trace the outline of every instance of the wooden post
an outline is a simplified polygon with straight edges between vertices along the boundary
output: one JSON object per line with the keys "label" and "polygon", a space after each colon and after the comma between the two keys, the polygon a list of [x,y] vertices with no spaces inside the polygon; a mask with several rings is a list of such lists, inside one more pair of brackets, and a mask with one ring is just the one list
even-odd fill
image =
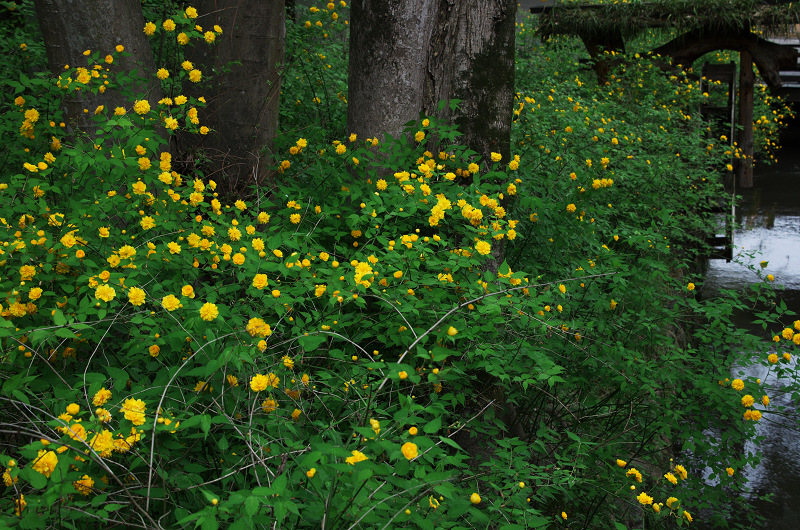
{"label": "wooden post", "polygon": [[741,128],[739,134],[738,145],[741,152],[741,157],[737,166],[737,183],[740,188],[752,188],[754,183],[753,174],[754,142],[753,137],[753,112],[754,75],[752,54],[748,51],[740,51],[739,103],[739,124]]}

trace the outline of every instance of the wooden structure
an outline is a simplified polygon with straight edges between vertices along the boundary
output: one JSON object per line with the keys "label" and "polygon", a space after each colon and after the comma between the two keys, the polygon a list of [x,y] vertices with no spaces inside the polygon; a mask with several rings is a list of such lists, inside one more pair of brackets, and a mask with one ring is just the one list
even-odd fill
{"label": "wooden structure", "polygon": [[743,1],[738,4],[727,4],[727,10],[715,9],[715,0],[631,3],[567,3],[554,0],[545,0],[530,9],[531,13],[540,13],[540,28],[543,35],[558,34],[575,34],[582,39],[594,62],[595,71],[601,80],[607,76],[615,59],[604,51],[625,52],[625,38],[636,34],[649,27],[671,27],[685,32],[667,43],[652,50],[651,53],[672,58],[672,64],[688,68],[696,60],[707,53],[722,49],[732,50],[740,52],[739,101],[738,123],[739,127],[738,143],[742,156],[736,165],[738,186],[742,188],[753,187],[753,95],[755,80],[753,65],[757,66],[761,77],[773,94],[780,95],[789,92],[800,100],[800,71],[798,67],[798,49],[800,42],[789,44],[767,40],[754,33],[751,28],[779,28],[800,23],[800,7],[784,0]]}
{"label": "wooden structure", "polygon": [[[726,136],[732,148],[736,132],[737,90],[737,69],[734,61],[726,64],[705,63],[701,71],[701,92],[711,95],[716,91],[724,91],[723,105],[701,105],[700,112],[704,121],[710,125],[711,131],[709,135],[715,138]],[[724,177],[724,193],[717,198],[718,202],[711,207],[712,212],[724,215],[724,235],[715,235],[709,239],[708,244],[713,248],[707,258],[712,259],[724,259],[730,263],[733,257],[736,182],[731,171]]]}

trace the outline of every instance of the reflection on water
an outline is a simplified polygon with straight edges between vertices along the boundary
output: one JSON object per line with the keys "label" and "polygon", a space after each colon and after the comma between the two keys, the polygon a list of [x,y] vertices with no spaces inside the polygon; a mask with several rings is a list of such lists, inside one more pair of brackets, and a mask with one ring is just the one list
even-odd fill
{"label": "reflection on water", "polygon": [[[737,223],[742,227],[735,232],[736,253],[744,263],[757,266],[761,260],[769,261],[767,272],[774,275],[776,284],[784,285],[786,289],[780,296],[791,310],[800,313],[800,151],[792,148],[800,144],[800,129],[791,129],[782,139],[785,146],[780,163],[772,166],[756,168],[756,188],[738,191],[743,199],[737,210]],[[800,530],[800,436],[796,428],[798,418],[767,415],[758,425],[759,435],[765,436],[761,446],[762,460],[758,467],[745,472],[752,493],[754,508],[768,520],[766,528],[777,530]],[[705,293],[712,294],[720,289],[739,289],[758,280],[757,275],[740,264],[714,260],[709,263],[704,289]],[[781,404],[796,413],[799,404],[779,391],[785,382],[773,380],[770,385],[771,411]],[[742,365],[733,369],[733,376],[764,377],[766,370],[760,365],[748,365],[744,359]],[[756,498],[773,493],[772,502],[760,501]],[[745,450],[754,451],[756,447],[748,446]]]}

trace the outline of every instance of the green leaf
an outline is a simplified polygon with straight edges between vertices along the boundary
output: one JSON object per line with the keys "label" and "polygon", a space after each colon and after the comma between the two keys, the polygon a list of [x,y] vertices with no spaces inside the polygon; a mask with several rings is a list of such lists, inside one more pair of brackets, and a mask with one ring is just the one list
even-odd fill
{"label": "green leaf", "polygon": [[54,324],[57,326],[63,326],[67,324],[67,320],[63,313],[60,309],[55,309],[54,311],[53,318]]}
{"label": "green leaf", "polygon": [[306,335],[299,338],[299,342],[304,349],[308,352],[312,352],[319,348],[323,343],[327,341],[327,336],[320,334],[316,334],[312,335]]}
{"label": "green leaf", "polygon": [[428,434],[432,434],[438,431],[441,427],[442,423],[441,418],[438,416],[433,418],[430,422],[423,426],[423,431]]}

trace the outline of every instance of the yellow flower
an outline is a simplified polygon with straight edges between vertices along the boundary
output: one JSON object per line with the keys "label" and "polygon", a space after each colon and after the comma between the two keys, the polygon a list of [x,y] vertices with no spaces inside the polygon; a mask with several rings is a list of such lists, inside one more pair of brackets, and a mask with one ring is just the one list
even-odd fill
{"label": "yellow flower", "polygon": [[652,504],[653,500],[653,498],[645,493],[646,492],[643,492],[637,496],[637,499],[639,503],[643,505],[647,505]]}
{"label": "yellow flower", "polygon": [[450,336],[455,336],[458,332],[458,331],[455,327],[451,326],[450,326],[447,331],[447,334]]}
{"label": "yellow flower", "polygon": [[673,473],[669,472],[664,475],[664,476],[667,480],[673,484],[677,484],[677,479]]}
{"label": "yellow flower", "polygon": [[196,18],[198,15],[197,11],[195,8],[190,6],[190,7],[186,8],[185,13],[186,17],[192,19]]}
{"label": "yellow flower", "polygon": [[355,465],[357,463],[368,459],[368,457],[361,452],[356,450],[352,450],[352,456],[346,458],[346,462],[351,465]]}
{"label": "yellow flower", "polygon": [[674,506],[672,505],[679,502],[678,498],[673,497],[669,497],[666,501],[667,506],[671,509],[677,508],[677,506],[678,505]]}
{"label": "yellow flower", "polygon": [[771,282],[774,281],[774,276],[772,274],[768,274],[766,278],[767,280],[767,281]]}
{"label": "yellow flower", "polygon": [[566,210],[566,211],[570,213],[574,213],[576,210],[576,205],[571,203],[567,205]]}
{"label": "yellow flower", "polygon": [[204,34],[204,40],[209,44],[214,42],[216,35],[211,31],[206,31]]}
{"label": "yellow flower", "polygon": [[501,161],[502,157],[503,156],[499,153],[492,152],[490,156],[492,161],[497,162]]}
{"label": "yellow flower", "polygon": [[210,303],[206,302],[200,309],[200,315],[203,320],[207,321],[211,321],[217,318],[219,312],[215,304]]}
{"label": "yellow flower", "polygon": [[408,373],[405,371],[400,371],[398,374],[399,378],[402,380],[406,379],[408,377]]}
{"label": "yellow flower", "polygon": [[683,515],[686,520],[691,523],[693,521],[693,517],[691,516],[689,512],[684,510]]}
{"label": "yellow flower", "polygon": [[739,391],[743,390],[744,386],[744,384],[742,380],[737,378],[738,379],[734,379],[731,383],[731,387],[735,390]]}
{"label": "yellow flower", "polygon": [[163,22],[162,27],[167,31],[174,31],[176,27],[175,23],[172,19],[167,19]]}
{"label": "yellow flower", "polygon": [[96,298],[105,302],[109,302],[115,297],[116,293],[113,287],[105,284],[99,286],[95,291],[95,296]]}
{"label": "yellow flower", "polygon": [[640,472],[636,469],[635,468],[631,468],[626,472],[626,476],[631,477],[637,482],[642,482],[642,476]]}
{"label": "yellow flower", "polygon": [[147,22],[144,28],[144,32],[147,36],[151,36],[155,33],[156,29],[156,28],[155,24],[151,22]]}
{"label": "yellow flower", "polygon": [[682,480],[686,480],[688,476],[688,474],[685,468],[681,465],[677,465],[676,467],[675,465],[675,471]]}
{"label": "yellow flower", "polygon": [[618,459],[617,458],[616,463],[619,467],[623,468],[627,466],[627,462],[624,461],[620,459]]}
{"label": "yellow flower", "polygon": [[130,287],[128,294],[129,300],[132,305],[138,306],[142,305],[145,301],[145,291],[140,288],[136,287]]}
{"label": "yellow flower", "polygon": [[260,290],[268,285],[268,279],[266,274],[260,274],[256,274],[254,278],[252,283],[253,287]]}
{"label": "yellow flower", "polygon": [[97,406],[101,406],[105,404],[111,397],[112,393],[103,386],[94,396],[92,401],[93,405]]}
{"label": "yellow flower", "polygon": [[142,400],[129,398],[122,404],[121,410],[124,414],[125,419],[129,420],[135,425],[142,425],[145,421],[145,417],[144,413],[146,405]]}
{"label": "yellow flower", "polygon": [[748,394],[749,395],[746,395],[741,398],[741,402],[744,407],[752,407],[754,403],[754,399],[753,396]]}
{"label": "yellow flower", "polygon": [[246,331],[253,337],[258,336],[263,338],[272,334],[271,328],[265,321],[260,318],[251,318],[248,322],[246,327]]}
{"label": "yellow flower", "polygon": [[479,494],[477,493],[472,493],[470,497],[470,501],[471,503],[476,505],[481,503],[481,498]]}
{"label": "yellow flower", "polygon": [[55,468],[58,463],[58,459],[55,452],[42,449],[38,451],[38,455],[33,465],[33,469],[48,478],[50,477]]}
{"label": "yellow flower", "polygon": [[171,294],[162,298],[161,306],[171,312],[181,307],[180,299]]}
{"label": "yellow flower", "polygon": [[479,240],[475,245],[475,249],[478,253],[482,255],[486,255],[490,253],[491,251],[491,247],[489,243],[484,241]]}
{"label": "yellow flower", "polygon": [[725,469],[727,470],[726,471],[729,476],[733,476],[735,472],[735,471],[733,468],[729,467]]}
{"label": "yellow flower", "polygon": [[189,80],[194,83],[198,83],[201,79],[202,78],[202,74],[200,70],[194,69],[189,72]]}
{"label": "yellow flower", "polygon": [[768,360],[769,362],[774,364],[777,363],[779,358],[778,358],[777,354],[773,353],[768,356]]}
{"label": "yellow flower", "polygon": [[416,444],[410,442],[406,442],[401,448],[402,453],[408,460],[412,460],[418,456],[418,449]]}
{"label": "yellow flower", "polygon": [[73,482],[73,485],[76,490],[83,495],[88,495],[93,492],[94,480],[87,475],[83,475],[78,481]]}
{"label": "yellow flower", "polygon": [[313,478],[316,473],[316,469],[314,468],[310,468],[306,473],[307,477],[309,478]]}
{"label": "yellow flower", "polygon": [[269,413],[274,411],[278,408],[278,404],[274,399],[270,398],[267,398],[262,404],[262,409],[265,413]]}
{"label": "yellow flower", "polygon": [[143,115],[149,112],[151,109],[149,102],[146,100],[136,100],[134,103],[134,112],[140,115]]}

